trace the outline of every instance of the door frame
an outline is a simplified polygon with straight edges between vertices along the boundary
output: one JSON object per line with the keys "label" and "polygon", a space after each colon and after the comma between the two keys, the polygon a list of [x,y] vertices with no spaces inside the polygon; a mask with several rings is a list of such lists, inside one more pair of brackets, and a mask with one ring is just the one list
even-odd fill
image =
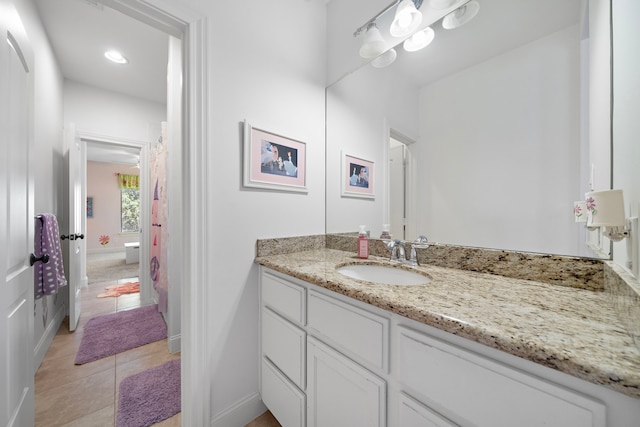
{"label": "door frame", "polygon": [[164,0],[102,0],[103,4],[182,40],[183,46],[183,85],[182,92],[183,119],[181,149],[182,163],[180,205],[182,209],[182,222],[174,225],[169,217],[170,228],[179,231],[181,245],[169,262],[180,271],[181,297],[181,338],[182,348],[181,357],[182,425],[209,425],[211,421],[211,380],[212,370],[210,366],[207,329],[210,320],[209,307],[208,277],[206,269],[208,262],[207,222],[206,217],[207,211],[206,172],[208,168],[208,152],[206,143],[209,139],[208,116],[208,78],[208,21],[206,17],[181,3]]}

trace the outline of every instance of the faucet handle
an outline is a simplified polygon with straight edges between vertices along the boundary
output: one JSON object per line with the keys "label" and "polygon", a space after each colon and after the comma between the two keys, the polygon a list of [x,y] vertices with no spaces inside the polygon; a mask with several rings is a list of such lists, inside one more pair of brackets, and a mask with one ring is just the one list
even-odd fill
{"label": "faucet handle", "polygon": [[429,246],[427,237],[423,235],[419,235],[412,243],[412,247],[414,248],[418,248],[423,249],[428,247]]}

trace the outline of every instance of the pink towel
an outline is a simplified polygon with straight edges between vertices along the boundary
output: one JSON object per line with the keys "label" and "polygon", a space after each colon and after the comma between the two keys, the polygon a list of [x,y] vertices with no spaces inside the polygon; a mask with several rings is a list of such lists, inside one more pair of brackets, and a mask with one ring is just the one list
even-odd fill
{"label": "pink towel", "polygon": [[46,263],[39,261],[34,265],[35,269],[34,273],[35,299],[38,299],[45,295],[51,295],[56,293],[59,289],[67,284],[64,272],[63,262],[59,234],[59,228],[55,215],[45,213],[37,216],[35,220],[34,251],[36,257],[40,257],[45,254],[49,254],[49,261]]}

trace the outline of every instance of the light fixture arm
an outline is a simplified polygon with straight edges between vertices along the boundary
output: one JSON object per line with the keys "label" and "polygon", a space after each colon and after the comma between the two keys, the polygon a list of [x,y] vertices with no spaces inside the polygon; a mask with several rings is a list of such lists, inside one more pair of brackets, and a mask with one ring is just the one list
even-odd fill
{"label": "light fixture arm", "polygon": [[[353,34],[354,38],[358,36],[363,32],[368,29],[371,24],[374,24],[377,19],[384,14],[394,7],[395,7],[403,0],[394,0],[394,1],[364,24],[355,30]],[[417,10],[422,6],[423,0],[412,0]]]}

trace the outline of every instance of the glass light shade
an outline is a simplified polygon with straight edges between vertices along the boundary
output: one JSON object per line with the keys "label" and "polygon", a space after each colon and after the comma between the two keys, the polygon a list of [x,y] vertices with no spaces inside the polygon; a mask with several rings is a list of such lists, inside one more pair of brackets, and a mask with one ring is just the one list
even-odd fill
{"label": "glass light shade", "polygon": [[586,205],[588,212],[587,227],[621,227],[625,226],[625,220],[623,194],[622,190],[606,190],[604,191],[598,191],[590,192],[585,194],[586,201]]}
{"label": "glass light shade", "polygon": [[365,33],[363,42],[361,47],[359,53],[362,58],[369,59],[374,58],[382,54],[386,49],[386,43],[383,39],[381,34],[379,30],[375,24],[371,24],[367,29],[366,33]]}
{"label": "glass light shade", "polygon": [[414,52],[424,48],[430,44],[433,40],[435,36],[435,31],[430,27],[428,27],[423,30],[417,32],[411,36],[411,37],[404,41],[403,46],[404,49],[409,52]]}
{"label": "glass light shade", "polygon": [[392,64],[395,60],[397,56],[397,52],[392,48],[383,54],[374,59],[371,63],[372,66],[376,68],[383,68]]}
{"label": "glass light shade", "polygon": [[412,0],[402,0],[397,7],[395,16],[390,28],[390,34],[395,37],[401,37],[409,35],[417,29],[422,22],[422,15],[416,8]]}
{"label": "glass light shade", "polygon": [[465,24],[475,17],[479,11],[480,6],[478,2],[473,0],[458,8],[444,17],[442,23],[442,27],[445,29],[454,29],[459,27]]}

